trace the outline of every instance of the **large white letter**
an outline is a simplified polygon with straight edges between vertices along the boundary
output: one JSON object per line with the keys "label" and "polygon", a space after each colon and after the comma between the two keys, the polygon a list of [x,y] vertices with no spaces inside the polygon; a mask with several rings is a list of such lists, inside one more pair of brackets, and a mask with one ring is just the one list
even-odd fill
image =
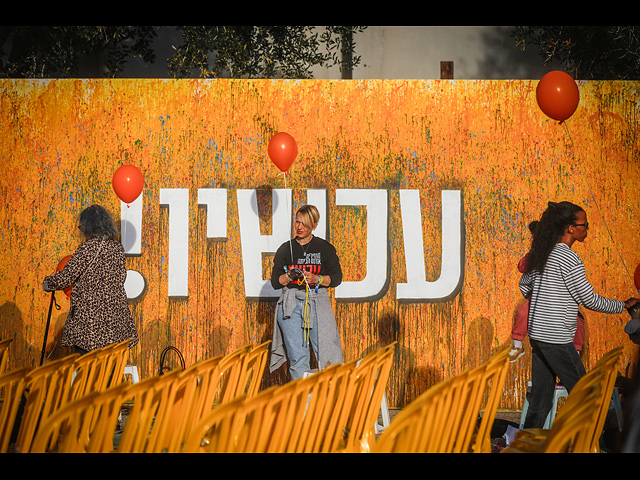
{"label": "large white letter", "polygon": [[138,198],[129,204],[121,201],[121,208],[120,212],[121,220],[121,242],[125,250],[125,254],[132,255],[137,255],[141,254],[141,237],[142,221],[143,199],[144,195],[141,194]]}
{"label": "large white letter", "polygon": [[273,189],[272,194],[273,202],[272,235],[260,235],[260,229],[256,190],[250,189],[239,189],[237,193],[237,199],[244,275],[245,293],[246,297],[279,297],[279,291],[274,290],[269,279],[265,280],[262,277],[262,253],[267,252],[271,253],[276,251],[279,246],[289,239],[291,234],[292,200],[290,189]]}
{"label": "large white letter", "polygon": [[219,188],[202,188],[198,190],[198,204],[207,206],[207,226],[206,230],[208,238],[227,238],[227,189]]}
{"label": "large white letter", "polygon": [[367,250],[366,277],[360,281],[344,281],[335,290],[335,297],[349,299],[374,297],[382,291],[387,281],[388,210],[387,190],[338,189],[336,193],[336,205],[364,205],[367,209]]}
{"label": "large white letter", "polygon": [[422,223],[421,218],[419,190],[400,190],[400,196],[406,267],[407,283],[397,283],[397,299],[430,300],[443,299],[453,294],[460,284],[462,273],[463,251],[461,191],[442,191],[442,252],[440,277],[435,282],[426,282]]}
{"label": "large white letter", "polygon": [[189,231],[188,227],[189,217],[189,190],[185,188],[176,188],[174,189],[160,189],[159,200],[161,205],[167,205],[169,208],[169,242],[168,265],[168,296],[188,296],[188,267]]}
{"label": "large white letter", "polygon": [[328,223],[327,212],[326,190],[322,189],[308,189],[306,192],[307,200],[307,204],[314,205],[319,210],[320,219],[317,227],[313,234],[323,239],[327,239],[327,227]]}
{"label": "large white letter", "polygon": [[[143,199],[144,195],[140,194],[138,198],[129,204],[121,201],[121,241],[126,255],[141,255],[141,237],[142,221]],[[140,273],[134,270],[127,270],[124,288],[128,298],[133,299],[141,295],[145,287],[145,279]]]}

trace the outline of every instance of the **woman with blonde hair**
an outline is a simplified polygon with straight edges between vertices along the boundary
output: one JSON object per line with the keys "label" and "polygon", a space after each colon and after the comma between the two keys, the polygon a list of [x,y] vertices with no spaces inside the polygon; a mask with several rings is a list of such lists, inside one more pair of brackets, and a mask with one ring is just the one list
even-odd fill
{"label": "woman with blonde hair", "polygon": [[329,242],[314,235],[313,231],[317,228],[320,216],[316,207],[312,205],[305,205],[296,210],[295,223],[295,237],[284,243],[276,250],[271,278],[271,283],[274,288],[283,290],[276,305],[270,371],[276,370],[288,360],[291,379],[301,378],[310,368],[310,353],[309,346],[311,344],[319,369],[343,361],[341,342],[327,288],[334,288],[342,282],[342,273],[336,249]]}

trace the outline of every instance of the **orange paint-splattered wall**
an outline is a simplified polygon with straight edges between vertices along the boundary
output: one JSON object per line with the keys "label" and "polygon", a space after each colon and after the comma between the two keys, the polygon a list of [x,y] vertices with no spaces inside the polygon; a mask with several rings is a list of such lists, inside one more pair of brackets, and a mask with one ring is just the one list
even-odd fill
{"label": "orange paint-splattered wall", "polygon": [[[496,347],[509,341],[514,309],[521,302],[516,265],[530,243],[526,224],[541,214],[548,201],[570,200],[586,208],[591,226],[587,241],[574,247],[585,261],[589,279],[601,295],[624,299],[636,294],[631,276],[640,259],[637,191],[640,180],[638,151],[640,83],[632,82],[579,82],[580,104],[574,115],[562,125],[548,118],[539,110],[535,97],[536,81],[452,81],[90,80],[0,80],[0,188],[6,203],[0,211],[3,253],[0,263],[1,338],[14,338],[10,366],[33,366],[39,362],[50,298],[41,288],[42,280],[78,243],[76,215],[93,202],[105,205],[119,219],[122,205],[110,185],[114,171],[123,164],[138,165],[144,176],[140,254],[127,256],[128,267],[144,276],[145,290],[130,303],[141,337],[131,354],[143,377],[158,372],[161,351],[170,344],[179,348],[188,364],[251,343],[256,344],[272,338],[274,299],[246,297],[237,196],[240,190],[257,189],[261,234],[272,233],[272,189],[291,189],[293,207],[306,201],[308,189],[325,191],[327,235],[340,255],[346,281],[361,282],[368,272],[367,244],[373,237],[386,239],[385,283],[377,295],[357,300],[332,297],[346,359],[353,359],[375,346],[397,339],[398,353],[388,386],[389,404],[403,406],[436,382],[486,359]],[[402,191],[418,190],[426,281],[436,281],[447,258],[442,258],[443,191],[460,191],[463,259],[460,284],[451,295],[437,301],[399,299],[397,285],[407,282],[408,258],[402,214]],[[188,295],[168,296],[169,230],[171,211],[160,199],[161,189],[188,189]],[[588,367],[608,349],[624,344],[626,356],[620,370],[635,359],[635,349],[622,330],[629,315],[607,315],[587,311],[587,345],[582,357]],[[370,232],[367,226],[379,212],[340,203],[336,197],[342,189],[382,191],[386,196],[386,232]],[[198,202],[198,190],[208,188],[227,190],[226,237],[207,237],[207,210]],[[285,177],[268,158],[268,139],[281,130],[294,136],[300,152]],[[529,354],[510,368],[502,407],[520,406],[529,372]],[[58,344],[69,302],[58,293],[47,344],[47,354],[56,357],[68,352]],[[265,375],[264,386],[286,380],[286,371]],[[264,254],[263,271],[268,277],[270,257]]]}

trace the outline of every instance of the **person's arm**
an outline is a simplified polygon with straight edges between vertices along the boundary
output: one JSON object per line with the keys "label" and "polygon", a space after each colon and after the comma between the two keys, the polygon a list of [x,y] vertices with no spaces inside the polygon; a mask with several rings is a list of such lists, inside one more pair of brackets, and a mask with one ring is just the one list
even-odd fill
{"label": "person's arm", "polygon": [[290,257],[288,246],[289,246],[289,241],[280,246],[274,256],[272,272],[270,281],[273,288],[277,290],[288,284],[290,280],[286,273],[287,261]]}
{"label": "person's arm", "polygon": [[533,290],[533,276],[532,272],[527,272],[521,276],[519,283],[519,287],[522,294],[525,298],[530,298]]}
{"label": "person's arm", "polygon": [[327,255],[326,262],[324,257],[321,270],[322,281],[321,285],[334,288],[341,284],[343,276],[338,255],[334,246],[327,242],[326,244],[327,248],[326,257]]}
{"label": "person's arm", "polygon": [[62,270],[58,271],[53,274],[46,277],[43,282],[43,290],[50,291],[62,290],[72,286],[75,281],[79,277],[86,265],[87,254],[88,255],[86,242],[78,247]]}
{"label": "person's arm", "polygon": [[595,311],[603,313],[622,313],[627,303],[623,301],[610,299],[598,295],[586,278],[584,264],[581,262],[565,272],[565,282],[569,291],[578,304],[582,305],[586,308]]}
{"label": "person's arm", "polygon": [[528,255],[527,253],[526,255],[522,257],[518,263],[518,265],[517,267],[520,273],[524,273],[526,269],[526,263]]}
{"label": "person's arm", "polygon": [[306,270],[303,271],[307,281],[311,285],[318,285],[322,286],[327,287],[331,286],[331,277],[329,274],[325,274],[321,273],[317,275],[310,272]]}

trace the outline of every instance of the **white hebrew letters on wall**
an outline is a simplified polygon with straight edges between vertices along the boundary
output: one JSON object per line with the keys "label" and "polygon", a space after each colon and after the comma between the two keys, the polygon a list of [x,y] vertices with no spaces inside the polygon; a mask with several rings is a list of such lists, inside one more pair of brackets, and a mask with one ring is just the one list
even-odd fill
{"label": "white hebrew letters on wall", "polygon": [[237,199],[243,264],[245,297],[269,297],[278,296],[279,292],[275,291],[268,280],[262,279],[262,252],[275,252],[280,245],[290,239],[291,229],[291,215],[292,203],[290,190],[280,189],[273,189],[272,193],[273,205],[272,233],[267,235],[261,235],[257,199],[257,191],[252,189],[237,190]]}
{"label": "white hebrew letters on wall", "polygon": [[189,246],[189,230],[188,226],[189,212],[189,191],[185,188],[177,188],[173,189],[160,189],[160,204],[168,206],[169,212],[169,241],[168,264],[168,296],[188,296],[188,272],[189,258],[188,254]]}
{"label": "white hebrew letters on wall", "polygon": [[[370,298],[380,294],[387,281],[388,211],[387,190],[377,190],[342,189],[336,191],[336,204],[343,205],[366,206],[367,210],[367,250],[366,273],[365,278],[360,281],[344,281],[336,288],[335,293],[336,298],[350,299],[363,298]],[[335,248],[339,251],[339,246]]]}
{"label": "white hebrew letters on wall", "polygon": [[400,190],[402,224],[406,263],[407,283],[397,283],[397,298],[404,300],[434,300],[447,298],[453,294],[459,286],[462,278],[463,258],[463,249],[461,191],[446,191],[441,192],[442,203],[442,242],[441,271],[438,280],[431,282],[426,281],[422,225],[420,207],[420,192],[416,190]]}
{"label": "white hebrew letters on wall", "polygon": [[[141,255],[141,234],[142,226],[143,194],[140,194],[137,199],[128,204],[121,200],[121,241],[126,255]],[[128,298],[133,299],[139,297],[145,289],[145,281],[143,276],[138,272],[134,270],[127,270],[124,288]]]}
{"label": "white hebrew letters on wall", "polygon": [[[426,281],[422,218],[419,190],[399,190],[407,282],[396,284],[396,298],[403,301],[436,301],[450,298],[456,294],[462,283],[464,263],[464,230],[461,192],[456,190],[441,191],[442,211],[442,247],[440,276],[436,281]],[[257,189],[240,189],[236,191],[245,296],[255,298],[279,296],[280,292],[272,288],[269,279],[263,278],[262,254],[275,252],[280,245],[290,239],[293,214],[291,189],[272,189],[272,233],[264,235],[260,233],[260,216],[258,210]],[[337,206],[364,206],[367,210],[366,273],[361,281],[345,281],[334,290],[336,299],[362,299],[373,298],[383,293],[388,283],[388,191],[380,189],[337,189],[335,197]],[[167,263],[168,297],[180,297],[189,296],[189,190],[182,188],[160,189],[160,204],[168,208],[169,221]],[[227,238],[227,224],[228,190],[221,188],[198,188],[198,204],[206,207],[206,224],[207,238]],[[130,205],[121,204],[122,242],[127,255],[141,255],[140,235],[142,222],[142,195]],[[307,192],[307,203],[316,205],[320,212],[320,221],[314,234],[326,239],[328,211],[326,190],[311,190]],[[128,270],[125,288],[129,298],[135,298],[143,292],[145,280],[139,272]],[[341,245],[334,245],[339,253]]]}
{"label": "white hebrew letters on wall", "polygon": [[307,204],[314,205],[318,209],[320,217],[318,224],[318,226],[314,232],[314,235],[327,240],[327,207],[326,190],[316,189],[310,189],[306,191],[307,199]]}
{"label": "white hebrew letters on wall", "polygon": [[227,238],[227,189],[219,188],[202,188],[198,190],[198,204],[206,207],[207,214],[206,225],[206,234],[208,238]]}

